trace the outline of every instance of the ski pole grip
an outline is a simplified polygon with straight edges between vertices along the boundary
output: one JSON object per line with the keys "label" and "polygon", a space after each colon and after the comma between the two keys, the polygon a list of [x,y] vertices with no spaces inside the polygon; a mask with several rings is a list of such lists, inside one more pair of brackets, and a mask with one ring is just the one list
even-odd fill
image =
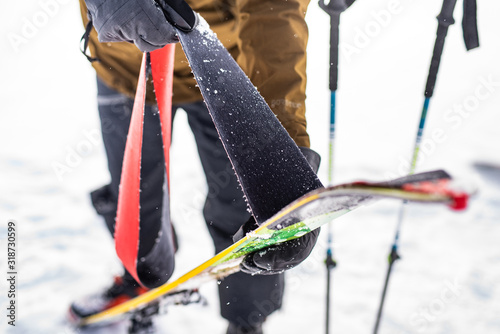
{"label": "ski pole grip", "polygon": [[338,72],[339,54],[338,50],[339,46],[339,23],[340,15],[336,14],[331,16],[331,21],[330,44],[330,59],[329,82],[329,87],[330,91],[336,91],[338,87]]}
{"label": "ski pole grip", "polygon": [[444,0],[440,14],[437,17],[439,24],[440,25],[447,26],[451,25],[455,23],[453,16],[454,9],[456,5],[457,0]]}
{"label": "ski pole grip", "polygon": [[[339,31],[340,17],[341,13],[347,9],[348,5],[346,4],[346,0],[332,0],[326,5],[324,0],[320,0],[319,5],[330,17],[330,25],[331,29],[330,34],[330,64],[329,83],[329,87],[330,91],[336,91],[338,86],[338,57],[339,35]],[[353,3],[350,1],[351,5]]]}
{"label": "ski pole grip", "polygon": [[327,4],[326,5],[324,0],[320,0],[319,3],[320,8],[321,8],[330,15],[339,15],[344,11],[346,10],[348,6],[347,5],[345,0],[332,0]]}
{"label": "ski pole grip", "polygon": [[436,39],[430,66],[424,94],[427,99],[432,97],[436,82],[442,54],[444,48],[444,44],[448,29],[449,26],[454,23],[453,13],[457,0],[444,0],[441,12],[437,17],[439,23],[436,35]]}
{"label": "ski pole grip", "polygon": [[188,4],[183,0],[155,0],[162,10],[168,22],[178,29],[184,32],[189,32],[193,30],[197,23],[197,17],[194,12]]}
{"label": "ski pole grip", "polygon": [[319,4],[320,8],[321,8],[330,15],[339,15],[353,4],[355,0],[330,0],[328,4],[327,3],[326,5],[324,0],[319,0]]}

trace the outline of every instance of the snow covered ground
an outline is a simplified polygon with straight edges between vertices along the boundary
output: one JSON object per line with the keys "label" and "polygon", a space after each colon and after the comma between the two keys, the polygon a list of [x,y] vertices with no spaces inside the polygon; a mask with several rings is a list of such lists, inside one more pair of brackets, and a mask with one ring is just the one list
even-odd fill
{"label": "snow covered ground", "polygon": [[[17,319],[15,328],[7,324],[7,280],[0,280],[0,333],[53,334],[74,333],[64,322],[65,312],[71,300],[106,286],[119,267],[108,232],[89,204],[88,193],[108,180],[103,149],[99,140],[93,71],[78,49],[82,29],[76,0],[44,0],[27,2],[11,2],[1,11],[0,30],[2,53],[2,111],[0,115],[0,239],[0,271],[7,277],[7,221],[17,222]],[[461,34],[461,1],[454,15],[458,23],[450,27],[434,97],[429,110],[420,171],[442,168],[478,186],[479,192],[466,212],[456,213],[445,208],[410,205],[403,226],[400,250],[403,259],[395,264],[380,333],[500,334],[500,169],[474,168],[475,161],[500,165],[500,47],[498,42],[500,2],[479,0],[480,49],[466,53]],[[341,46],[335,174],[336,183],[360,179],[383,180],[406,172],[418,121],[441,1],[429,0],[358,1],[341,17]],[[372,331],[400,203],[384,200],[335,221],[335,256],[339,264],[334,271],[332,333],[368,333]],[[189,129],[181,112],[177,120],[172,155],[172,212],[181,239],[177,275],[206,259],[212,248],[200,211],[206,187]],[[323,333],[325,282],[324,233],[314,253],[303,265],[289,272],[285,307],[268,320],[265,333]],[[328,50],[329,18],[313,1],[308,14],[310,29],[308,108],[309,129],[313,148],[327,157],[329,95],[328,88]],[[202,287],[210,306],[175,307],[157,322],[161,333],[223,333],[226,323],[218,316],[215,283]],[[98,333],[124,333],[123,325],[103,329]],[[326,157],[319,175],[326,182]],[[194,255],[188,247],[196,245],[204,251]],[[53,167],[67,166],[63,173]]]}

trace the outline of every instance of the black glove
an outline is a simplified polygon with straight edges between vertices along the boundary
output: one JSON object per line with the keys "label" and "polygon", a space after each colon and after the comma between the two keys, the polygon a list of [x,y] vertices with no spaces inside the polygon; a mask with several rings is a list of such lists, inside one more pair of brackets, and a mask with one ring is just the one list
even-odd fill
{"label": "black glove", "polygon": [[191,30],[196,24],[196,16],[189,6],[182,0],[158,0],[159,4],[154,0],[85,0],[88,10],[88,14],[98,34],[99,42],[117,42],[124,41],[134,43],[141,51],[146,52],[161,48],[167,44],[177,42],[176,30],[173,25],[182,30],[187,31]]}
{"label": "black glove", "polygon": [[[294,240],[286,241],[275,246],[271,246],[262,250],[257,251],[246,256],[240,266],[242,272],[254,275],[272,275],[281,273],[296,266],[306,259],[310,254],[315,245],[321,229],[318,228]],[[247,224],[251,225],[253,219],[253,224],[257,225],[252,216],[251,219]]]}
{"label": "black glove", "polygon": [[[281,243],[247,255],[244,259],[240,266],[242,271],[249,274],[271,275],[281,273],[296,266],[307,258],[315,245],[320,232],[319,228],[299,238]],[[308,148],[300,147],[301,151],[315,172],[319,170],[320,157],[317,153]],[[252,216],[247,223],[243,225],[233,238],[235,242],[251,231],[259,227]]]}

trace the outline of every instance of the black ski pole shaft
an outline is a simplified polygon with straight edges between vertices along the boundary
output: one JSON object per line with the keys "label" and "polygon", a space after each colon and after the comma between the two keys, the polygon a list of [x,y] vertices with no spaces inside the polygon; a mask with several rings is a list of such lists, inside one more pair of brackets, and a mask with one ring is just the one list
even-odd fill
{"label": "black ski pole shaft", "polygon": [[383,289],[379,306],[377,313],[376,321],[374,329],[374,334],[377,334],[379,327],[381,319],[383,308],[387,294],[388,286],[393,267],[394,263],[400,258],[398,252],[399,230],[401,222],[402,222],[405,210],[405,203],[404,201],[399,213],[398,222],[398,228],[395,235],[395,240],[391,248],[391,251],[388,257],[388,268],[387,270]]}
{"label": "black ski pole shaft", "polygon": [[[425,98],[414,146],[410,167],[409,174],[413,174],[416,168],[420,146],[426,121],[429,104],[434,91],[445,40],[449,26],[454,23],[453,13],[457,0],[444,0],[440,14],[437,16],[438,22],[438,26],[434,48],[424,94]],[[389,264],[385,280],[374,329],[373,333],[377,334],[381,319],[388,288],[389,281],[394,262],[400,258],[398,251],[400,232],[405,213],[406,202],[403,202],[400,208],[394,241],[388,258]]]}

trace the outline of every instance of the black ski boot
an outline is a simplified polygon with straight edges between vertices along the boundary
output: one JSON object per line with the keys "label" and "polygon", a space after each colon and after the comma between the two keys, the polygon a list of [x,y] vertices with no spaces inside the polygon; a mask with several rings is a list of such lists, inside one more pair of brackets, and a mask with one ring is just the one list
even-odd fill
{"label": "black ski boot", "polygon": [[262,323],[257,324],[254,326],[241,326],[241,325],[230,322],[228,327],[227,330],[226,334],[263,334]]}
{"label": "black ski boot", "polygon": [[127,273],[122,276],[115,277],[113,285],[103,292],[85,297],[72,303],[69,310],[70,321],[77,322],[83,318],[96,314],[120,304],[148,291],[148,289],[141,287],[133,278],[130,274]]}

